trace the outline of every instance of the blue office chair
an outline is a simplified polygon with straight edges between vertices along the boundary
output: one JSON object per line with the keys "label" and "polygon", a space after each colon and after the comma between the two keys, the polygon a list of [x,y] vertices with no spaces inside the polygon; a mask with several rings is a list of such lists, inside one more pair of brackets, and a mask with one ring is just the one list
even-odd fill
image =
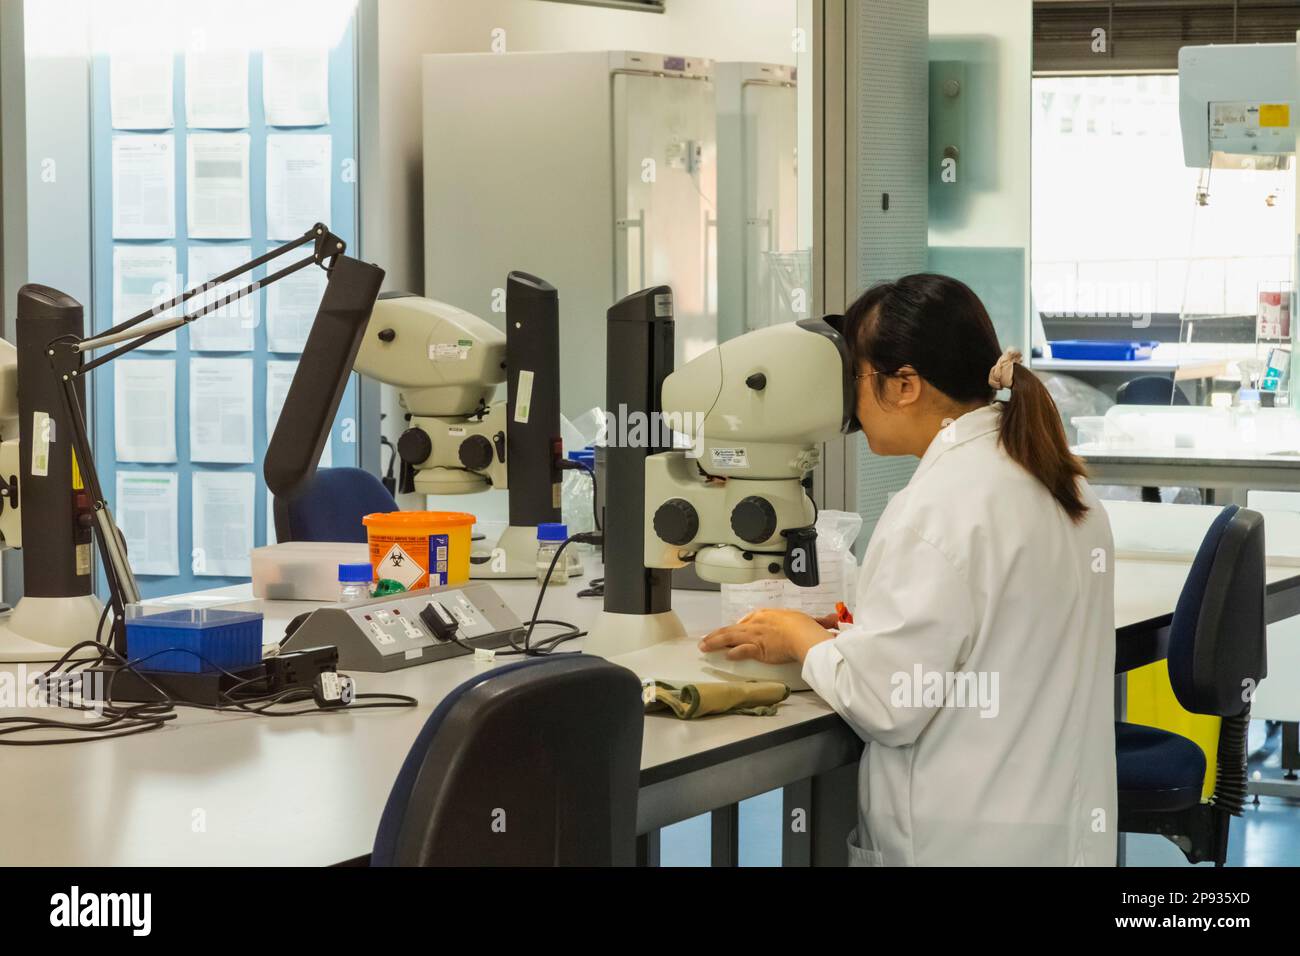
{"label": "blue office chair", "polygon": [[360,468],[341,468],[318,469],[310,482],[290,500],[275,497],[273,511],[277,541],[367,542],[367,533],[361,519],[367,514],[398,511],[398,504],[378,478]]}
{"label": "blue office chair", "polygon": [[452,691],[431,714],[401,768],[380,821],[371,860],[374,866],[599,866],[635,864],[636,813],[643,721],[640,681],[630,670],[580,653],[526,659],[476,675]]}
{"label": "blue office chair", "polygon": [[1262,515],[1230,504],[1217,515],[1198,549],[1169,626],[1167,664],[1171,686],[1181,706],[1192,713],[1220,716],[1215,787],[1207,803],[1200,800],[1207,759],[1194,741],[1161,729],[1126,723],[1116,723],[1119,831],[1161,834],[1176,844],[1193,864],[1212,859],[1220,867],[1226,860],[1230,816],[1240,815],[1247,796],[1247,736],[1253,690],[1266,675],[1265,560],[1264,523]]}
{"label": "blue office chair", "polygon": [[[1146,375],[1122,383],[1118,388],[1116,394],[1116,404],[1123,405],[1168,406],[1188,406],[1190,402],[1185,393],[1178,387],[1173,379],[1154,375]],[[1159,488],[1144,486],[1141,490],[1142,501],[1158,504],[1161,500]]]}
{"label": "blue office chair", "polygon": [[1166,405],[1187,406],[1191,403],[1182,390],[1178,388],[1172,378],[1150,375],[1146,375],[1125,382],[1118,387],[1116,394],[1116,403],[1123,405]]}

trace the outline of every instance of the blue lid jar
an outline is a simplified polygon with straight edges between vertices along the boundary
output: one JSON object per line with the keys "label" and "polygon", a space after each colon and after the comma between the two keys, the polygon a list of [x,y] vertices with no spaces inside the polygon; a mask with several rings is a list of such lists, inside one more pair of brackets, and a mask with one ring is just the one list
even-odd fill
{"label": "blue lid jar", "polygon": [[537,530],[537,540],[540,542],[551,542],[560,543],[564,541],[568,538],[567,526],[562,523],[543,523],[538,525]]}
{"label": "blue lid jar", "polygon": [[338,568],[338,583],[347,583],[370,584],[373,578],[372,565],[368,562],[363,563],[339,563]]}

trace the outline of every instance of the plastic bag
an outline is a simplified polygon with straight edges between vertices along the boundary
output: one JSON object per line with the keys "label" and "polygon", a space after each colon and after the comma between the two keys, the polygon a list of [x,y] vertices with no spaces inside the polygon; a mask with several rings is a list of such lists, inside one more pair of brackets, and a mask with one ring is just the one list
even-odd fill
{"label": "plastic bag", "polygon": [[1078,444],[1078,438],[1075,427],[1072,423],[1073,417],[1101,416],[1115,404],[1114,400],[1090,384],[1072,376],[1056,373],[1038,374],[1055,402],[1062,419],[1069,445]]}
{"label": "plastic bag", "polygon": [[818,617],[834,613],[838,602],[850,603],[856,591],[858,565],[851,549],[860,534],[863,523],[862,516],[856,512],[824,511],[819,513],[816,523],[817,537],[816,541],[820,582],[816,587],[797,589],[802,596],[803,610],[811,616]]}
{"label": "plastic bag", "polygon": [[561,436],[566,453],[594,445],[602,435],[605,429],[605,417],[603,409],[595,407],[570,420],[561,415]]}

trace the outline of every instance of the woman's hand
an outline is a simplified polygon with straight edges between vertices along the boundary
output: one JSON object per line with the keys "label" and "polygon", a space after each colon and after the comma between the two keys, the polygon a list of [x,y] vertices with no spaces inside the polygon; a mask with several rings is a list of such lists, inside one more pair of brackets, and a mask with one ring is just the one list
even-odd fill
{"label": "woman's hand", "polygon": [[757,660],[764,663],[777,664],[795,661],[802,662],[809,649],[816,644],[836,636],[828,627],[834,620],[834,614],[817,620],[801,612],[781,609],[761,609],[750,613],[735,624],[715,630],[703,638],[699,645],[700,650],[706,652],[725,650],[728,660]]}

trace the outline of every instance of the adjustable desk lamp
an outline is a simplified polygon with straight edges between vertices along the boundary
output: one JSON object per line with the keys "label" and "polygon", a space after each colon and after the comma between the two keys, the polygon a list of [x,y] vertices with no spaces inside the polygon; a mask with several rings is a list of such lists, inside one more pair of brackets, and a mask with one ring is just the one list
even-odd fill
{"label": "adjustable desk lamp", "polygon": [[[277,496],[290,496],[312,477],[344,391],[385,272],[380,268],[343,255],[345,243],[319,223],[302,236],[88,339],[70,331],[50,340],[46,352],[61,394],[62,408],[71,431],[74,516],[78,533],[86,534],[94,527],[109,586],[114,650],[126,654],[124,605],[140,601],[139,588],[128,563],[124,541],[111,513],[96,470],[82,408],[82,380],[91,371],[209,313],[312,265],[328,273],[327,285],[264,460],[263,471],[269,489]],[[161,315],[195,297],[309,243],[314,247],[310,255],[190,313],[167,318]],[[28,286],[19,292],[40,297],[52,311],[79,304],[56,290]],[[94,350],[124,342],[120,347],[98,357],[87,358]],[[30,471],[31,456],[29,438],[24,471]]]}

